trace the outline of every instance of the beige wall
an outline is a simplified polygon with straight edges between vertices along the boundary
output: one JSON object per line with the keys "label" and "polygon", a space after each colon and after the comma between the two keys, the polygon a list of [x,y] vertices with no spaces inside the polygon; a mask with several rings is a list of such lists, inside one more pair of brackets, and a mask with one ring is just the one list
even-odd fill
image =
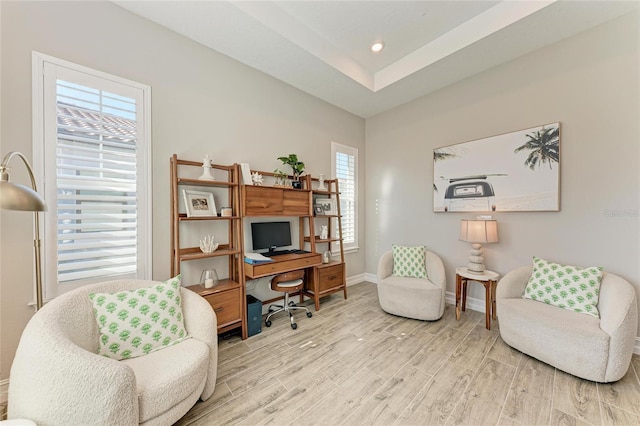
{"label": "beige wall", "polygon": [[[639,36],[638,13],[633,13],[513,61],[367,120],[366,187],[367,238],[366,271],[375,274],[378,257],[393,244],[425,244],[443,257],[446,268],[449,292],[454,292],[455,267],[465,265],[470,244],[457,241],[460,218],[474,218],[475,214],[455,213],[433,213],[432,193],[434,148],[559,121],[561,126],[561,212],[495,213],[499,225],[500,243],[485,246],[486,266],[503,274],[520,265],[530,263],[533,255],[576,265],[598,265],[629,280],[640,297],[639,206],[639,116]],[[470,295],[484,300],[480,285],[472,285]]]}
{"label": "beige wall", "polygon": [[[174,152],[183,158],[200,160],[206,152],[218,163],[248,162],[252,168],[270,171],[282,165],[275,157],[295,152],[305,161],[309,173],[330,175],[330,141],[357,147],[364,159],[364,120],[160,27],[107,2],[0,2],[2,22],[1,33],[2,86],[1,153],[19,149],[31,159],[31,51],[37,51],[152,86],[153,220],[153,278],[166,279],[170,273],[169,194],[169,158]],[[7,378],[15,349],[23,328],[34,311],[26,305],[32,298],[32,274],[33,266],[30,214],[1,212],[0,290],[1,378]],[[364,273],[364,250],[347,256],[349,276]],[[364,247],[364,214],[361,213],[360,247]],[[360,185],[364,185],[364,165],[360,164]],[[26,176],[11,176],[17,181],[26,182]]]}

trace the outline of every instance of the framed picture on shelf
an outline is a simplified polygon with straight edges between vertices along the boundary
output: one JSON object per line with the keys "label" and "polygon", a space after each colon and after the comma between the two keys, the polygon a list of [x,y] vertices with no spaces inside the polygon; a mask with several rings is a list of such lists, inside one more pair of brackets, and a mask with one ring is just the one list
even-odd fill
{"label": "framed picture on shelf", "polygon": [[335,199],[325,198],[319,198],[315,200],[314,208],[314,212],[318,215],[333,215],[337,214]]}
{"label": "framed picture on shelf", "polygon": [[213,193],[184,189],[183,193],[186,209],[187,217],[212,216],[217,216],[217,212],[214,199]]}

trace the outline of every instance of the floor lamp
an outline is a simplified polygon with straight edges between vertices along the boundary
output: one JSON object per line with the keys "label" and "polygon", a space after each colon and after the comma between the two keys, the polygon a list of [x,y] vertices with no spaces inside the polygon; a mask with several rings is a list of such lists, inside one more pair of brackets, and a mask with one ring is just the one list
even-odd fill
{"label": "floor lamp", "polygon": [[[44,200],[37,192],[36,182],[34,176],[33,171],[26,157],[20,152],[13,151],[7,154],[4,158],[0,166],[0,209],[5,210],[30,211],[34,212],[34,236],[36,292],[36,311],[40,309],[43,305],[43,296],[41,272],[42,272],[41,261],[41,248],[38,216],[40,211],[46,211],[46,204]],[[32,189],[22,185],[9,182],[9,174],[10,168],[7,164],[15,157],[19,157],[23,162],[28,172],[31,182]]]}

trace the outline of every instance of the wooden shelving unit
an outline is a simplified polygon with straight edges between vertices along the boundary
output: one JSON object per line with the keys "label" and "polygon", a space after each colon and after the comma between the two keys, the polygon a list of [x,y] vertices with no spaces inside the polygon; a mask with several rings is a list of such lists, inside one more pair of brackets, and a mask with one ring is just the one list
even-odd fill
{"label": "wooden shelving unit", "polygon": [[[202,180],[184,177],[183,171],[189,168],[202,168],[203,163],[178,159],[175,153],[170,159],[171,175],[171,276],[179,275],[182,262],[220,257],[228,257],[228,277],[220,280],[218,286],[208,289],[199,284],[186,287],[201,295],[211,304],[218,318],[218,334],[241,327],[242,338],[247,339],[245,279],[243,264],[243,236],[242,217],[240,213],[239,168],[237,164],[229,165],[211,164],[211,170],[226,173],[226,180]],[[227,205],[232,207],[233,216],[207,216],[189,217],[179,211],[180,187],[192,187],[221,188],[227,192]],[[181,227],[203,221],[221,221],[226,223],[228,231],[227,243],[221,245],[212,253],[202,253],[199,247],[181,247],[180,242]]]}
{"label": "wooden shelving unit", "polygon": [[[202,168],[203,163],[178,159],[175,153],[171,159],[171,266],[172,276],[179,273],[183,262],[227,256],[229,267],[228,278],[222,279],[216,287],[208,290],[198,283],[187,287],[208,300],[218,317],[218,334],[241,327],[242,338],[247,338],[245,272],[252,276],[266,276],[272,273],[269,264],[256,267],[244,264],[244,252],[243,219],[250,217],[270,216],[279,217],[298,217],[300,222],[299,247],[311,252],[308,256],[298,257],[291,262],[298,262],[290,268],[306,268],[305,285],[302,294],[314,300],[316,310],[320,309],[320,297],[343,290],[345,300],[347,295],[338,180],[326,180],[327,190],[317,190],[318,179],[303,175],[301,190],[283,186],[262,186],[244,185],[240,183],[240,169],[238,165],[223,165],[211,164],[212,170],[226,172],[227,179],[214,181],[194,179],[181,173],[182,168]],[[232,207],[232,216],[206,216],[190,217],[179,211],[180,188],[193,187],[225,188],[228,195],[228,205]],[[216,251],[208,254],[202,253],[199,247],[184,247],[180,245],[181,228],[203,221],[225,221],[228,225],[228,242],[220,245]],[[313,206],[315,197],[333,199],[337,210],[336,214],[314,216]],[[340,257],[319,265],[319,253],[331,249],[332,244],[337,244]],[[316,222],[328,225],[329,237],[323,239],[313,235]],[[273,177],[271,172],[259,172],[264,176]],[[245,271],[245,267],[249,267],[252,271]]]}
{"label": "wooden shelving unit", "polygon": [[[339,291],[343,291],[345,300],[347,299],[346,276],[346,267],[344,257],[340,204],[340,195],[338,179],[324,180],[328,190],[320,190],[315,186],[319,184],[319,179],[309,177],[307,188],[311,188],[312,202],[318,199],[328,198],[334,200],[336,207],[336,214],[320,215],[312,215],[309,219],[308,229],[310,234],[301,237],[304,243],[309,244],[312,251],[331,251],[334,243],[338,246],[339,258],[312,268],[307,271],[303,293],[314,300],[316,311],[320,309],[320,298]],[[315,234],[316,222],[323,222],[328,228],[328,238],[323,239]],[[305,229],[301,220],[300,226],[301,232]]]}

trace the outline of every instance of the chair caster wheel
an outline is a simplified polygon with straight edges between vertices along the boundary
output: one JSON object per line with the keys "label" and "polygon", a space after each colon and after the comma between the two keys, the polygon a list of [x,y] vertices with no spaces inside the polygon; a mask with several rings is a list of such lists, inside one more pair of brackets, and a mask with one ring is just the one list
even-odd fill
{"label": "chair caster wheel", "polygon": [[307,314],[306,314],[308,318],[311,318],[312,317],[312,313],[311,312],[307,312]]}
{"label": "chair caster wheel", "polygon": [[296,323],[292,323],[291,326],[291,327],[293,330],[297,329],[297,325]]}
{"label": "chair caster wheel", "polygon": [[273,323],[269,320],[265,321],[265,323],[266,327],[270,327],[272,324]]}

